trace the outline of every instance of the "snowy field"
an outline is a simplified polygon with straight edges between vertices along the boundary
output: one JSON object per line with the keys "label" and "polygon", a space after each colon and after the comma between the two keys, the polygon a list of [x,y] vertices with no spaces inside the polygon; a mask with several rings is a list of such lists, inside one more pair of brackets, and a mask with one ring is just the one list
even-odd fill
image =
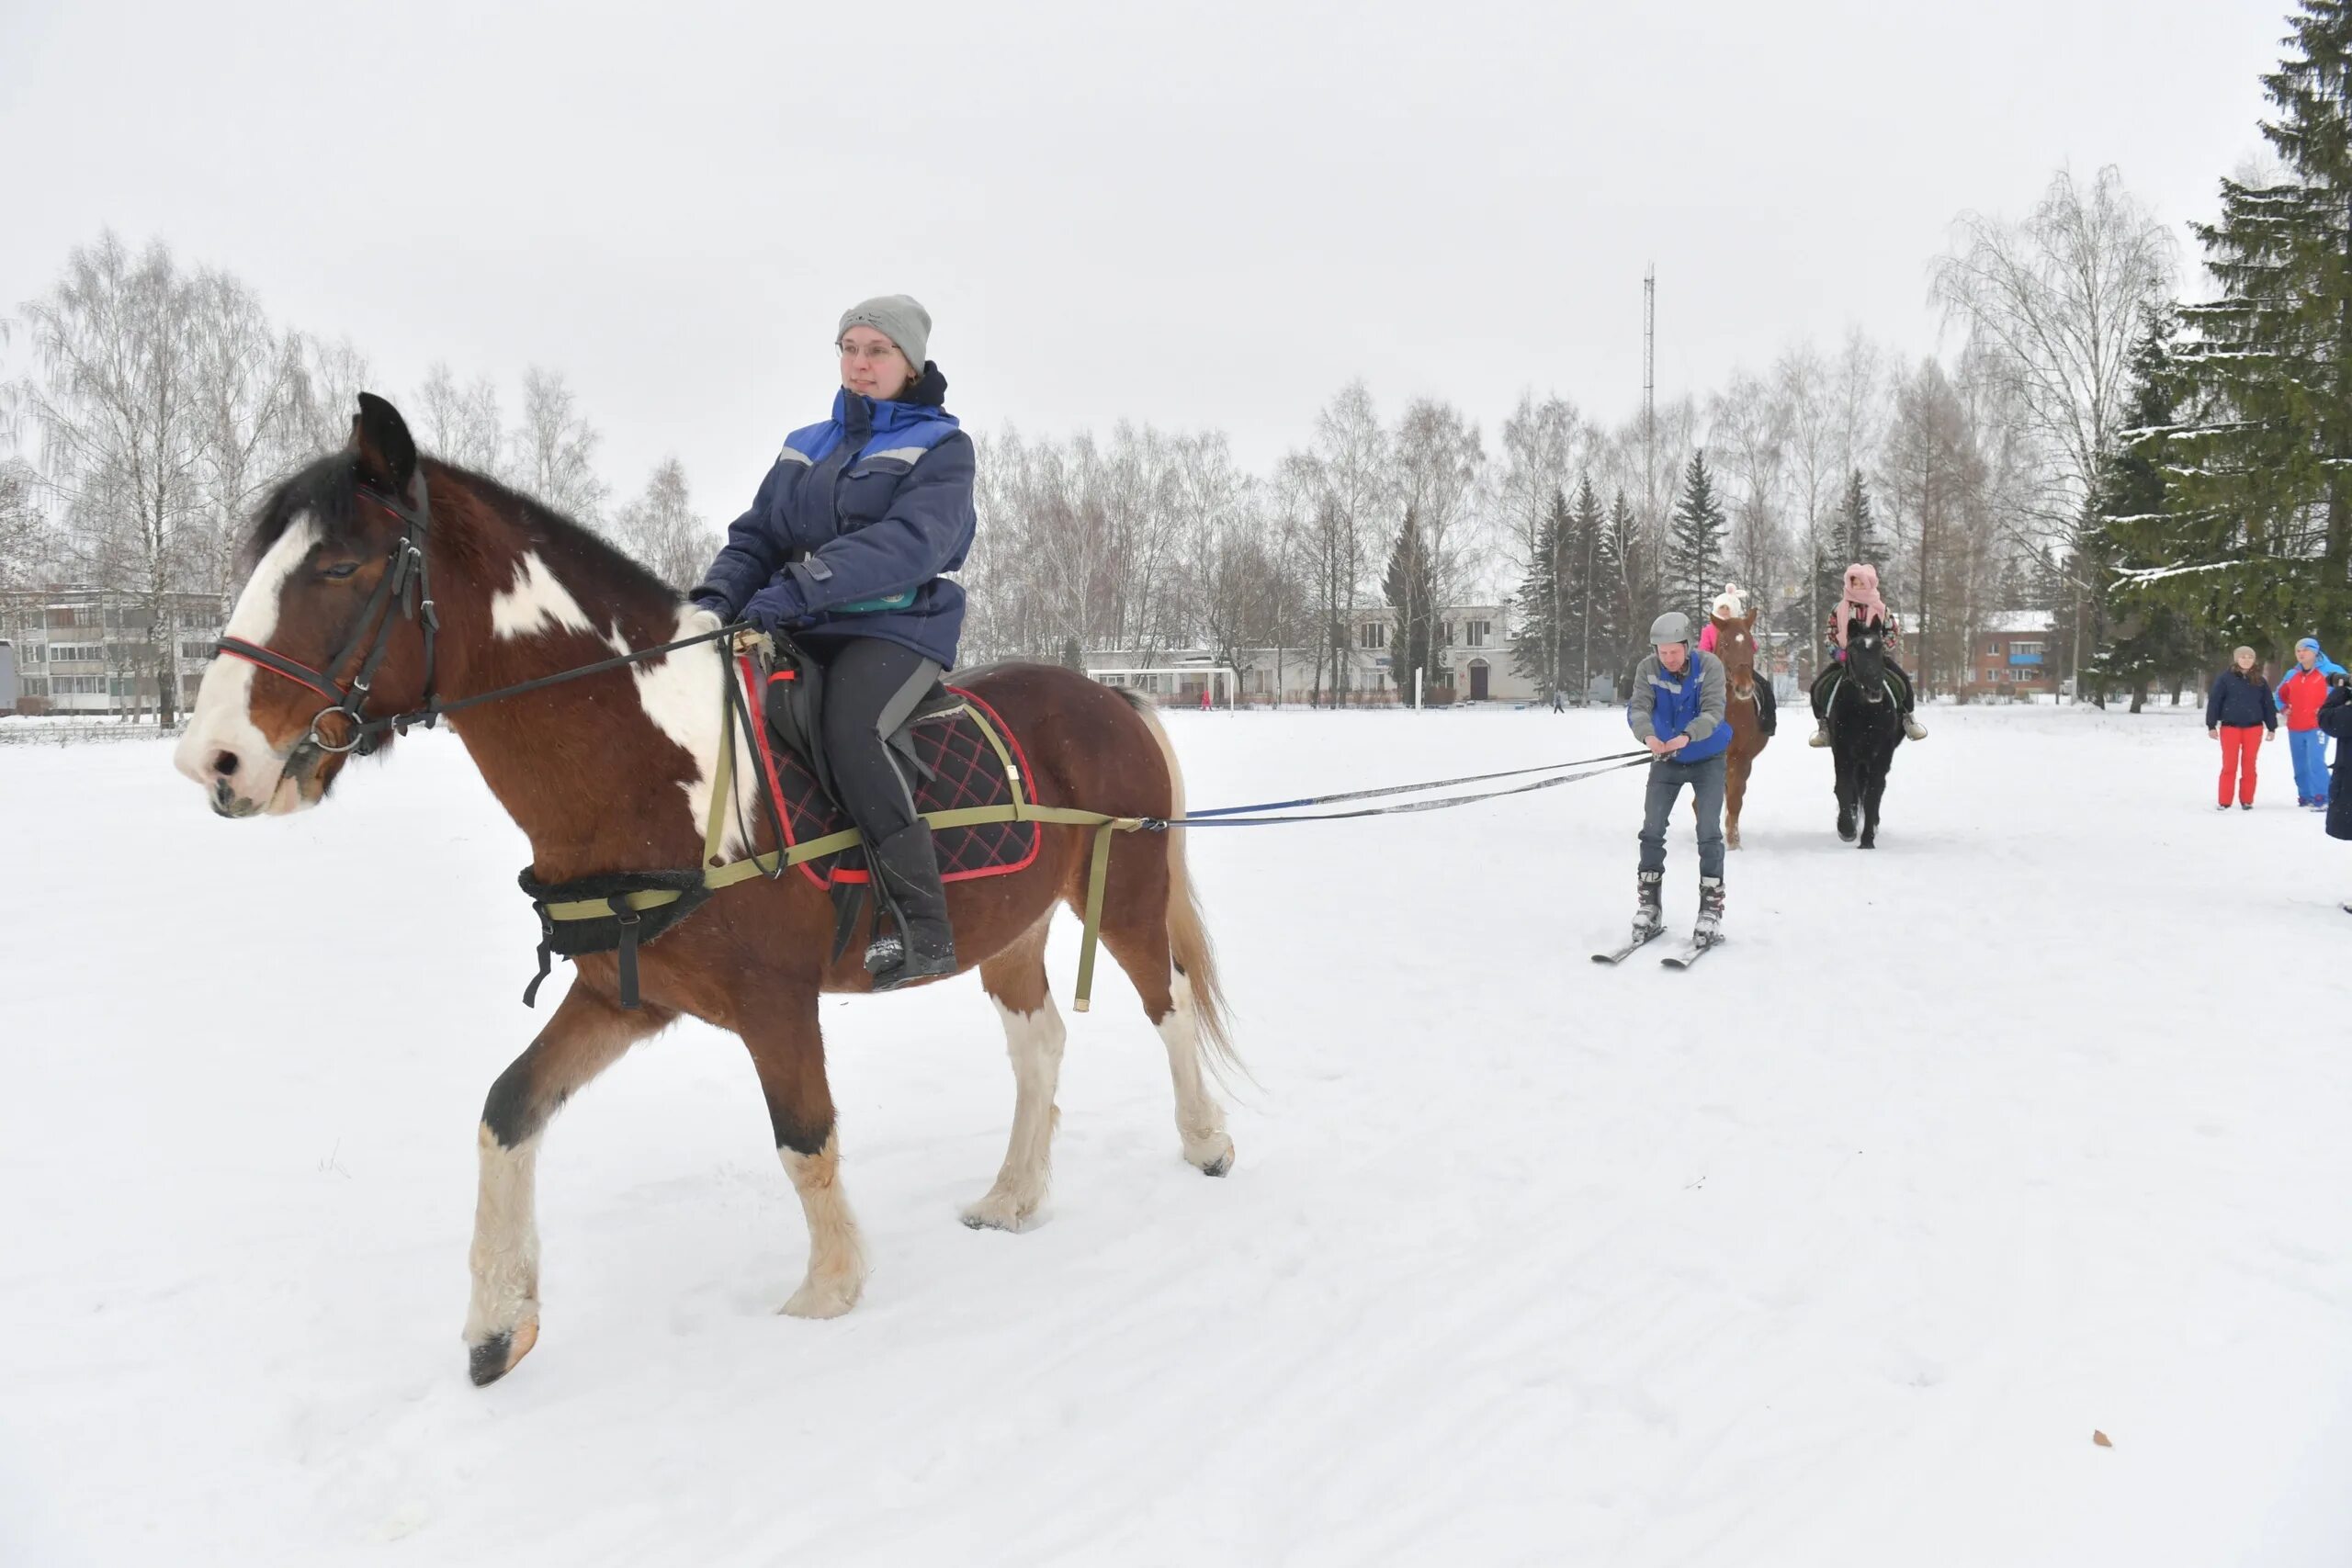
{"label": "snowy field", "polygon": [[[1834,839],[1828,759],[1785,734],[1761,761],[1729,881],[1731,944],[1689,975],[1585,961],[1630,913],[1639,773],[1431,817],[1193,835],[1194,863],[1256,1079],[1234,1106],[1235,1174],[1206,1181],[1180,1160],[1162,1049],[1108,963],[1091,1016],[1072,1017],[1051,1206],[1031,1234],[970,1233],[956,1223],[1001,1159],[1013,1095],[1000,1032],[975,981],[826,1010],[850,1190],[876,1265],[862,1307],[835,1323],[775,1315],[800,1276],[805,1233],[743,1051],[697,1024],[640,1048],[558,1120],[539,1168],[545,1326],[536,1353],[489,1391],[469,1386],[461,1342],[479,1104],[538,1016],[519,1008],[536,928],[512,881],[527,852],[447,736],[418,736],[296,820],[215,821],[157,744],[0,750],[6,1034],[0,1143],[0,1563],[230,1564],[1320,1563],[2339,1565],[2352,1559],[2352,852],[2295,809],[2283,742],[2253,814],[2212,810],[2215,750],[2192,714],[2040,710],[1937,710],[1934,739],[1898,756],[1875,854]],[[1173,715],[1196,806],[1618,750],[1617,715]],[[1696,863],[1678,818],[1668,910],[1688,923]],[[1054,974],[1065,1010],[1077,937],[1066,921]]]}

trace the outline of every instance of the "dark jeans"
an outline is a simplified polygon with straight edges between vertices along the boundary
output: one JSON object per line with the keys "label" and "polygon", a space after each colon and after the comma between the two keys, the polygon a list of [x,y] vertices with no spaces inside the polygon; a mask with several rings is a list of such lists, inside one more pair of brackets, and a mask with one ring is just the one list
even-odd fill
{"label": "dark jeans", "polygon": [[823,742],[842,805],[869,845],[877,844],[915,821],[916,813],[909,784],[885,743],[939,677],[941,666],[903,645],[875,637],[851,637],[833,642],[808,644],[809,653],[824,662]]}
{"label": "dark jeans", "polygon": [[1670,813],[1686,784],[1693,790],[1698,819],[1697,831],[1701,875],[1721,879],[1724,869],[1724,842],[1722,823],[1725,788],[1727,756],[1721,753],[1699,763],[1684,764],[1667,758],[1655,759],[1649,768],[1639,867],[1644,872],[1663,872],[1666,863],[1666,835]]}

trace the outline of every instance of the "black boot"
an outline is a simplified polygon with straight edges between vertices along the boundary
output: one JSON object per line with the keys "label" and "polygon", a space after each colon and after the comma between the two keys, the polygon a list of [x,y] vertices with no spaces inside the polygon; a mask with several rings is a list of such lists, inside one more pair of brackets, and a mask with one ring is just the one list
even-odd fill
{"label": "black boot", "polygon": [[896,931],[878,931],[865,953],[865,964],[877,993],[915,981],[956,973],[957,965],[941,878],[937,867],[930,825],[919,821],[869,848],[868,858],[882,905],[895,912]]}

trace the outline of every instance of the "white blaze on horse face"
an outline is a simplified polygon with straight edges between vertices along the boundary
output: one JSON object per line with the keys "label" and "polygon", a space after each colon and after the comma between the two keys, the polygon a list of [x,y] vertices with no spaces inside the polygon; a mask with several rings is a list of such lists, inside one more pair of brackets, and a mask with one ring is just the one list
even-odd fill
{"label": "white blaze on horse face", "polygon": [[[217,656],[207,669],[174,760],[177,770],[215,794],[216,810],[234,805],[240,816],[266,806],[277,814],[300,808],[299,792],[282,788],[284,760],[252,721],[250,705],[257,667],[242,659]],[[322,536],[316,518],[306,512],[294,518],[260,561],[241,593],[225,629],[226,636],[266,648],[277,630],[284,589]],[[224,776],[218,766],[223,758],[234,759],[235,773]]]}
{"label": "white blaze on horse face", "polygon": [[[658,729],[689,753],[697,771],[682,786],[697,839],[705,829],[714,787],[722,726],[727,710],[721,680],[732,666],[708,647],[695,647],[634,667],[639,701]],[[740,726],[730,726],[734,749],[731,795],[736,801],[727,808],[722,850],[732,858],[749,851],[741,830],[758,812],[753,753]],[[683,610],[672,640],[717,630],[721,624],[709,611]]]}
{"label": "white blaze on horse face", "polygon": [[548,629],[560,628],[594,634],[594,626],[581,606],[536,551],[525,551],[515,563],[514,586],[494,595],[492,602],[492,634],[501,639],[513,639]]}

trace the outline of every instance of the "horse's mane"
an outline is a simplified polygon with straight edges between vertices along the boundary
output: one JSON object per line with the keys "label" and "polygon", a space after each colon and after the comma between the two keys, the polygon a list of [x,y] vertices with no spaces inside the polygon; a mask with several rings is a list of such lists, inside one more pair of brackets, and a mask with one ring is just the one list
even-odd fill
{"label": "horse's mane", "polygon": [[[447,522],[435,532],[459,555],[483,564],[478,531],[465,527],[466,501],[518,526],[560,578],[581,588],[593,584],[650,612],[675,607],[680,597],[675,589],[591,529],[560,512],[484,474],[438,458],[423,458],[435,476],[458,479],[464,495],[436,508],[436,522],[446,511]],[[356,455],[344,450],[316,459],[283,479],[258,511],[242,558],[248,572],[298,516],[307,513],[317,519],[329,541],[347,536],[358,525]]]}

